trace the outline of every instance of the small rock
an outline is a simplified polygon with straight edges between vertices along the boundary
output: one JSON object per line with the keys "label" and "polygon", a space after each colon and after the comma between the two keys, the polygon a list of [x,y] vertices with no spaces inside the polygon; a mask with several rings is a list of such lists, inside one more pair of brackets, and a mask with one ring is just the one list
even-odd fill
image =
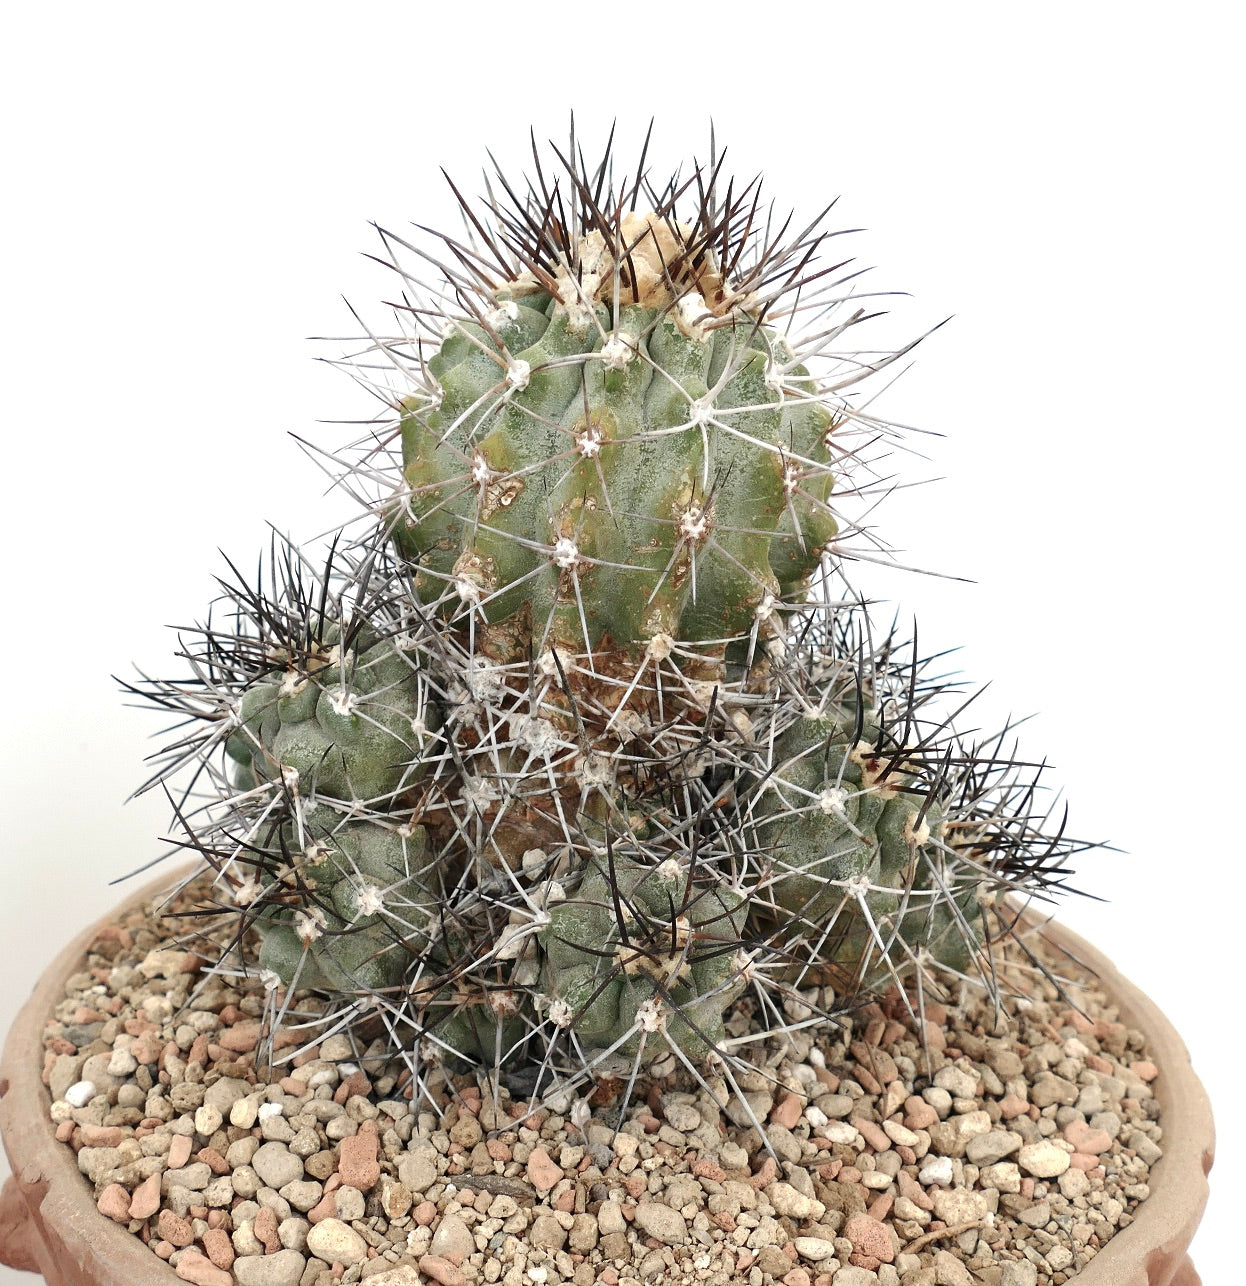
{"label": "small rock", "polygon": [[366,1201],[362,1192],[357,1188],[348,1185],[337,1188],[332,1195],[336,1217],[347,1223],[363,1218],[366,1210]]}
{"label": "small rock", "polygon": [[[553,1214],[540,1214],[531,1223],[526,1234],[526,1240],[533,1246],[549,1252],[561,1251],[565,1246],[568,1234]],[[436,1251],[436,1236],[434,1236],[434,1242],[430,1249]]]}
{"label": "small rock", "polygon": [[924,1186],[935,1185],[946,1187],[950,1186],[953,1180],[953,1163],[951,1158],[944,1156],[935,1156],[926,1161],[920,1170],[918,1176],[918,1182]]}
{"label": "small rock", "polygon": [[73,1107],[78,1108],[85,1107],[96,1094],[96,1086],[92,1081],[80,1080],[66,1088],[63,1094],[63,1099]]}
{"label": "small rock", "polygon": [[400,1182],[413,1194],[422,1194],[436,1182],[438,1175],[436,1163],[428,1154],[421,1152],[407,1152],[398,1158],[398,1173]]}
{"label": "small rock", "polygon": [[284,1249],[270,1255],[238,1257],[234,1262],[233,1270],[238,1286],[299,1286],[306,1267],[306,1258],[297,1251]]}
{"label": "small rock", "polygon": [[791,1130],[799,1121],[804,1109],[804,1100],[796,1094],[789,1091],[776,1103],[770,1114],[770,1122]]}
{"label": "small rock", "polygon": [[474,1237],[462,1219],[457,1215],[445,1215],[435,1230],[428,1252],[434,1256],[448,1259],[459,1265],[476,1250]]}
{"label": "small rock", "polygon": [[1050,1140],[1045,1139],[1023,1146],[1018,1153],[1018,1165],[1036,1178],[1051,1178],[1060,1176],[1070,1167],[1070,1153]]}
{"label": "small rock", "polygon": [[97,1201],[97,1207],[102,1214],[118,1223],[125,1224],[130,1220],[130,1195],[126,1188],[118,1184],[114,1183],[107,1186],[100,1195]]}
{"label": "small rock", "polygon": [[223,1123],[223,1113],[216,1107],[205,1103],[198,1108],[194,1115],[194,1122],[196,1132],[206,1138],[211,1138]]}
{"label": "small rock", "polygon": [[797,1220],[820,1219],[826,1210],[824,1203],[801,1192],[789,1183],[778,1181],[771,1184],[765,1189],[766,1195],[776,1214]]}
{"label": "small rock", "polygon": [[835,1248],[833,1242],[820,1237],[796,1237],[793,1242],[799,1256],[812,1262],[820,1262],[835,1256]]}
{"label": "small rock", "polygon": [[361,1236],[341,1220],[329,1217],[314,1225],[308,1233],[307,1244],[312,1254],[330,1264],[337,1261],[349,1266],[366,1258],[367,1244]]}
{"label": "small rock", "polygon": [[871,1270],[855,1266],[845,1266],[840,1268],[835,1272],[833,1280],[834,1286],[877,1286],[880,1280],[877,1274]]}
{"label": "small rock", "polygon": [[236,1102],[247,1095],[253,1087],[241,1079],[230,1077],[222,1077],[205,1089],[204,1106],[211,1107],[221,1113],[223,1117],[228,1115]]}
{"label": "small rock", "polygon": [[201,1240],[208,1257],[215,1266],[223,1270],[229,1270],[232,1266],[236,1256],[228,1234],[221,1228],[210,1228],[203,1235]]}
{"label": "small rock", "polygon": [[267,1186],[278,1190],[282,1187],[303,1177],[304,1169],[302,1160],[291,1153],[285,1144],[277,1142],[267,1142],[257,1149],[251,1161],[251,1166]]}
{"label": "small rock", "polygon": [[935,1269],[937,1286],[974,1286],[974,1279],[962,1261],[950,1252],[940,1251],[935,1256],[933,1265]]}
{"label": "small rock", "polygon": [[416,1268],[409,1264],[403,1264],[367,1278],[369,1286],[422,1286],[421,1278]]}
{"label": "small rock", "polygon": [[149,1218],[160,1209],[161,1187],[161,1178],[159,1173],[153,1173],[136,1188],[130,1200],[129,1218],[141,1220]]}
{"label": "small rock", "polygon": [[895,1253],[891,1237],[885,1225],[866,1214],[857,1214],[848,1219],[844,1225],[842,1235],[852,1242],[856,1253],[884,1263],[892,1263]]}
{"label": "small rock", "polygon": [[197,1286],[233,1286],[234,1279],[229,1272],[215,1265],[206,1257],[193,1250],[185,1250],[175,1268],[176,1275],[181,1279]]}
{"label": "small rock", "polygon": [[295,1210],[306,1212],[318,1203],[323,1194],[323,1188],[320,1183],[308,1180],[297,1180],[283,1186],[278,1192]]}
{"label": "small rock", "polygon": [[966,1155],[969,1161],[980,1166],[991,1165],[1018,1150],[1024,1141],[1020,1135],[1012,1131],[1002,1130],[991,1130],[984,1134],[977,1135],[968,1141]]}
{"label": "small rock", "polygon": [[188,1247],[194,1239],[191,1223],[189,1219],[177,1215],[171,1210],[166,1208],[161,1211],[157,1223],[157,1232],[160,1237],[177,1247]]}
{"label": "small rock", "polygon": [[690,1133],[698,1129],[702,1123],[701,1113],[692,1105],[680,1103],[664,1104],[663,1113],[668,1124],[682,1133]]}
{"label": "small rock", "polygon": [[637,1207],[634,1221],[647,1235],[653,1237],[667,1245],[682,1245],[687,1243],[688,1237],[686,1220],[680,1212],[658,1202],[641,1202]]}
{"label": "small rock", "polygon": [[387,1175],[381,1178],[380,1201],[386,1215],[390,1220],[401,1218],[409,1212],[413,1203],[413,1194],[407,1186]]}
{"label": "small rock", "polygon": [[1078,1088],[1070,1082],[1049,1072],[1043,1072],[1034,1081],[1029,1090],[1029,1101],[1041,1109],[1055,1104],[1064,1105],[1071,1105],[1076,1102],[1079,1094]]}
{"label": "small rock", "polygon": [[381,1177],[378,1153],[379,1137],[375,1126],[368,1122],[357,1133],[342,1140],[339,1153],[339,1170],[344,1185],[352,1186],[363,1192],[369,1192]]}
{"label": "small rock", "polygon": [[185,1134],[176,1134],[172,1138],[166,1160],[167,1167],[171,1170],[179,1170],[186,1166],[191,1157],[193,1145],[190,1136]]}
{"label": "small rock", "polygon": [[1073,1120],[1067,1125],[1063,1132],[1065,1139],[1074,1146],[1075,1150],[1083,1154],[1098,1155],[1111,1150],[1112,1138],[1106,1130],[1093,1128],[1083,1121]]}
{"label": "small rock", "polygon": [[527,1164],[527,1177],[536,1189],[543,1193],[549,1191],[559,1183],[565,1176],[561,1167],[554,1162],[545,1147],[537,1147],[531,1151]]}
{"label": "small rock", "polygon": [[985,1218],[988,1210],[987,1198],[980,1193],[964,1188],[958,1189],[939,1190],[933,1194],[934,1214],[950,1226],[978,1222]]}
{"label": "small rock", "polygon": [[449,1261],[432,1255],[423,1255],[419,1261],[419,1269],[421,1273],[444,1286],[466,1286],[466,1278],[460,1269]]}
{"label": "small rock", "polygon": [[172,979],[181,974],[194,972],[199,964],[198,958],[189,952],[169,948],[151,950],[137,966],[138,971],[145,979],[152,980],[157,978]]}

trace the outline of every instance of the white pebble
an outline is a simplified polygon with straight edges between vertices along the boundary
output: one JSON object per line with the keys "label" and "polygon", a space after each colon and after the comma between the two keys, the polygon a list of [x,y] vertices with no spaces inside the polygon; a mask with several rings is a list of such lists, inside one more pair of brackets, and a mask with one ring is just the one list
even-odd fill
{"label": "white pebble", "polygon": [[64,1099],[73,1107],[78,1108],[85,1107],[96,1094],[96,1087],[93,1082],[84,1080],[71,1085],[65,1092]]}
{"label": "white pebble", "polygon": [[126,1077],[136,1070],[138,1065],[135,1057],[127,1049],[117,1048],[113,1052],[107,1065],[107,1071],[109,1075],[120,1078]]}
{"label": "white pebble", "polygon": [[924,1186],[934,1184],[945,1186],[950,1186],[953,1181],[953,1163],[950,1157],[937,1156],[930,1159],[920,1170],[918,1176],[918,1182]]}

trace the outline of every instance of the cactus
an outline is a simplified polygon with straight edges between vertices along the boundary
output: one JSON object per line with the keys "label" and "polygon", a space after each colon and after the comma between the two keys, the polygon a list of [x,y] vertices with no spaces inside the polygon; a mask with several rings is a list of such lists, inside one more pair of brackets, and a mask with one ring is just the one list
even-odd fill
{"label": "cactus", "polygon": [[714,264],[707,228],[682,225],[666,210],[643,217],[629,213],[607,234],[589,232],[555,273],[530,271],[499,287],[480,321],[457,321],[428,367],[436,386],[401,405],[405,491],[393,518],[397,544],[416,566],[421,597],[480,604],[479,649],[505,662],[554,648],[608,662],[616,652],[634,656],[670,640],[695,644],[711,655],[761,621],[765,633],[777,629],[769,605],[802,593],[838,530],[827,501],[832,485],[831,415],[784,338],[762,322],[762,308],[746,280],[729,291]]}
{"label": "cactus", "polygon": [[[542,169],[525,199],[502,177],[486,225],[466,203],[471,243],[445,238],[455,265],[385,232],[386,257],[412,292],[423,289],[398,255],[404,247],[436,265],[444,283],[406,311],[415,330],[372,341],[357,374],[382,357],[401,387],[376,386],[393,410],[341,479],[364,504],[368,533],[315,571],[293,544],[273,549],[267,584],[224,583],[234,628],[204,626],[190,651],[194,682],[148,680],[133,689],[199,726],[164,752],[153,782],[191,765],[209,803],[178,811],[244,930],[257,928],[279,1019],[297,987],[321,994],[325,1029],[382,1018],[421,1078],[440,1065],[484,1064],[539,1093],[581,1086],[607,1070],[665,1060],[694,1078],[739,1060],[732,1031],[783,1024],[796,1003],[812,1022],[888,984],[993,977],[982,947],[1011,926],[1001,893],[1041,894],[1062,882],[1078,842],[1048,832],[1035,802],[1037,772],[995,741],[965,743],[938,710],[956,688],[891,636],[876,644],[864,603],[842,592],[863,446],[887,431],[850,402],[845,390],[889,361],[834,355],[845,330],[864,319],[843,266],[813,267],[825,235],[815,223],[789,240],[761,235],[757,190],[718,196],[719,163],[657,191],[643,177],[613,184],[609,157],[590,171],[573,147],[552,188]],[[823,291],[816,327],[803,343],[791,328],[802,298]]]}

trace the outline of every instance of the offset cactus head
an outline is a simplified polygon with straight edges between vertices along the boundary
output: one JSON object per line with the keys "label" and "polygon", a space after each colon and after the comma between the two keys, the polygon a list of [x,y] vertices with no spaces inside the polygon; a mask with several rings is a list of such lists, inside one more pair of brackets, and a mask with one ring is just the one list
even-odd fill
{"label": "offset cactus head", "polygon": [[673,1045],[682,1059],[701,1060],[724,1040],[723,1012],[745,986],[747,968],[741,943],[748,917],[742,894],[717,878],[699,880],[674,857],[654,866],[612,856],[590,865],[575,896],[555,907],[538,938],[544,953],[542,982],[549,1001],[549,1018],[557,1027],[573,1030],[584,1045],[630,1055],[648,1045],[651,1055]]}
{"label": "offset cactus head", "polygon": [[[1077,842],[1045,834],[1032,770],[994,743],[963,743],[936,709],[951,689],[889,637],[875,644],[863,603],[834,593],[853,523],[839,512],[861,452],[851,434],[884,430],[848,400],[848,388],[889,361],[834,349],[863,314],[844,265],[814,266],[825,233],[771,234],[754,185],[719,196],[719,164],[656,189],[645,176],[614,183],[609,157],[590,171],[575,148],[521,198],[503,176],[483,221],[465,203],[470,239],[442,238],[456,266],[383,233],[392,267],[400,246],[421,254],[443,274],[439,285],[398,312],[415,333],[372,339],[357,375],[383,360],[399,387],[380,390],[393,412],[344,481],[368,503],[368,536],[316,572],[292,545],[273,555],[271,585],[227,584],[231,627],[206,626],[189,652],[192,680],[145,683],[141,693],[183,721],[153,780],[191,768],[178,816],[217,875],[216,908],[257,929],[279,1019],[301,986],[319,994],[324,1030],[380,1022],[421,1078],[474,1062],[533,1092],[585,1093],[605,1070],[659,1061],[701,1082],[739,1066],[761,1027],[800,1028],[885,985],[993,976],[979,946],[1011,928],[1001,892],[1040,893],[1061,882]],[[813,304],[802,341],[791,325]]]}

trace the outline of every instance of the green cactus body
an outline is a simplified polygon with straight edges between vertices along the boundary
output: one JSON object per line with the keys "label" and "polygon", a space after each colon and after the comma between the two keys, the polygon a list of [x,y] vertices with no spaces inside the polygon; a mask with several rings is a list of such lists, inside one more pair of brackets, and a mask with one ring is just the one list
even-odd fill
{"label": "green cactus body", "polygon": [[539,938],[544,955],[542,981],[551,1003],[549,1015],[556,1027],[569,1027],[582,1046],[634,1054],[645,1040],[651,1054],[673,1043],[687,1059],[699,1059],[723,1039],[723,1013],[744,987],[748,968],[738,949],[747,911],[744,897],[721,884],[700,885],[683,912],[685,876],[673,861],[653,869],[619,858],[610,866],[596,865],[585,875],[577,894],[553,908]]}
{"label": "green cactus body", "polygon": [[[828,438],[831,420],[805,368],[792,362],[784,338],[751,318],[740,302],[702,296],[712,283],[704,273],[676,295],[661,281],[631,288],[614,311],[610,272],[584,280],[592,246],[580,249],[578,282],[566,274],[560,298],[522,281],[503,287],[484,323],[458,322],[428,367],[440,386],[440,401],[431,411],[418,399],[405,403],[401,421],[406,491],[394,531],[400,548],[418,566],[417,587],[426,599],[469,603],[486,622],[477,646],[505,661],[554,648],[571,655],[637,654],[661,637],[701,645],[708,656],[722,640],[771,629],[768,604],[800,593],[837,531],[827,503],[833,483]],[[638,273],[677,244],[677,232],[664,222],[628,216],[622,231]]]}
{"label": "green cactus body", "polygon": [[900,754],[878,750],[879,726],[867,717],[854,741],[852,716],[839,715],[800,719],[775,740],[773,771],[752,788],[748,806],[759,850],[772,855],[773,869],[767,894],[774,908],[759,912],[760,920],[787,913],[817,945],[818,958],[854,986],[874,985],[885,979],[897,939],[912,953],[922,948],[941,964],[963,970],[972,952],[973,928],[977,913],[976,877],[962,888],[947,888],[959,878],[948,875],[943,810]]}

